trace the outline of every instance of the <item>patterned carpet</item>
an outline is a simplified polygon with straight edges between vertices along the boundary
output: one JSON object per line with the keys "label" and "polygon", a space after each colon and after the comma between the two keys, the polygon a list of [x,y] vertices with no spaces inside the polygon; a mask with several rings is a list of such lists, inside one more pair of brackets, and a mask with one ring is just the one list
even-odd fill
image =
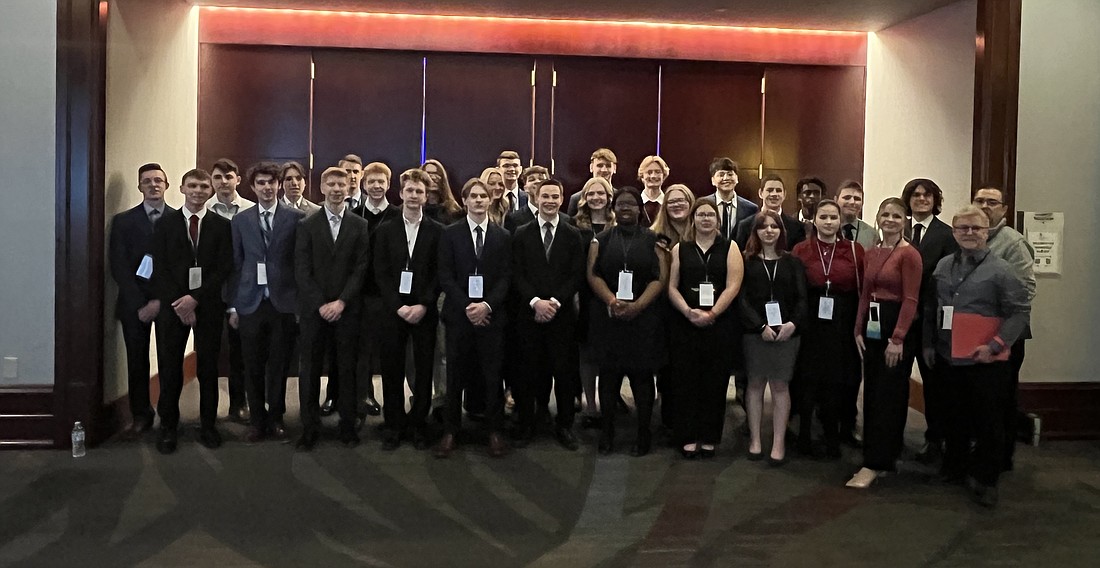
{"label": "patterned carpet", "polygon": [[[848,450],[838,464],[795,459],[780,469],[743,459],[747,440],[734,431],[744,418],[739,408],[729,413],[726,436],[716,460],[687,462],[662,445],[646,458],[596,455],[594,431],[579,431],[584,444],[578,453],[566,452],[547,437],[503,459],[489,459],[481,445],[466,445],[444,462],[405,446],[392,454],[380,451],[375,417],[367,425],[364,445],[349,451],[328,440],[307,455],[281,444],[244,445],[242,425],[222,423],[227,444],[214,452],[197,445],[192,427],[184,426],[178,454],[157,455],[152,436],[143,441],[112,441],[75,460],[62,451],[0,452],[0,566],[327,566],[424,567],[823,566],[1095,566],[1100,553],[1100,443],[1066,442],[1019,448],[1017,468],[1002,480],[1000,508],[989,512],[971,503],[961,488],[940,485],[914,464],[863,492],[842,487],[859,463],[859,452]],[[910,443],[923,426],[919,414],[911,413]]]}

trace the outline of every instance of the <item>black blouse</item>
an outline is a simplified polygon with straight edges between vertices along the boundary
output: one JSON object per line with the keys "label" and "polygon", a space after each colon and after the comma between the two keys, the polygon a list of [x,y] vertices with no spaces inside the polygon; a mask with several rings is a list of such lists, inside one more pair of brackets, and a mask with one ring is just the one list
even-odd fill
{"label": "black blouse", "polygon": [[682,241],[679,245],[679,281],[677,289],[690,308],[709,310],[713,307],[701,307],[699,301],[699,283],[708,282],[714,284],[714,297],[715,303],[725,288],[727,273],[727,259],[731,243],[719,234],[709,249],[705,253],[695,241]]}
{"label": "black blouse", "polygon": [[757,333],[767,322],[765,304],[773,300],[778,301],[783,321],[795,323],[797,335],[804,325],[807,312],[807,296],[804,266],[800,260],[792,255],[786,254],[776,260],[764,260],[759,257],[745,259],[744,277],[738,300],[738,310],[746,333]]}
{"label": "black blouse", "polygon": [[633,273],[632,279],[633,297],[636,301],[641,296],[648,284],[660,278],[660,265],[655,248],[657,240],[656,234],[647,229],[636,226],[628,227],[618,225],[597,235],[596,239],[600,246],[593,273],[603,279],[612,293],[617,295],[620,271],[627,270]]}

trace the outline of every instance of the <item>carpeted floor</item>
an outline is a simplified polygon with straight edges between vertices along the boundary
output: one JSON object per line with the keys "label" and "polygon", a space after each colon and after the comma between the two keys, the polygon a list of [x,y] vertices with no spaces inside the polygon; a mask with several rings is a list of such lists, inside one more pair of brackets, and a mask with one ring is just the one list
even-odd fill
{"label": "carpeted floor", "polygon": [[[726,435],[716,460],[687,462],[662,444],[647,458],[628,457],[629,435],[622,434],[622,454],[602,458],[595,451],[595,431],[578,430],[584,445],[577,453],[566,452],[547,437],[503,459],[488,459],[482,446],[466,445],[444,462],[406,446],[391,454],[381,451],[374,417],[363,430],[364,444],[350,451],[327,439],[311,454],[296,453],[289,444],[244,445],[244,426],[222,422],[227,444],[212,452],[194,442],[193,426],[184,426],[178,454],[163,457],[155,452],[152,435],[142,441],[112,441],[75,460],[63,451],[0,452],[0,566],[283,566],[470,567],[543,566],[572,568],[634,566],[1096,566],[1100,560],[1100,442],[1066,442],[1019,448],[1016,470],[1002,478],[1000,506],[991,512],[971,503],[962,488],[937,484],[925,470],[906,461],[901,474],[880,480],[869,491],[848,490],[842,485],[859,466],[859,452],[846,449],[843,461],[828,463],[796,458],[780,469],[745,460],[746,439],[737,432],[744,413],[730,406]],[[915,446],[924,425],[919,414],[911,413],[909,440]],[[197,406],[193,383],[183,397],[193,424]],[[287,422],[297,434],[296,417]],[[631,431],[624,416],[621,432]]]}

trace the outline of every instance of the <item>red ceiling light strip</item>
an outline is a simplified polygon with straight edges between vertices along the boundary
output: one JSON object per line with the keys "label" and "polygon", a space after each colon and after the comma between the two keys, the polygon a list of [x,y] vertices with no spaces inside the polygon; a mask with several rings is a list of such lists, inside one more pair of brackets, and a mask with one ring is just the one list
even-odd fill
{"label": "red ceiling light strip", "polygon": [[220,7],[202,7],[200,13],[200,42],[219,43],[414,50],[569,55],[837,65],[866,65],[867,33],[852,32],[627,21],[566,20],[511,17],[402,14],[366,12]]}

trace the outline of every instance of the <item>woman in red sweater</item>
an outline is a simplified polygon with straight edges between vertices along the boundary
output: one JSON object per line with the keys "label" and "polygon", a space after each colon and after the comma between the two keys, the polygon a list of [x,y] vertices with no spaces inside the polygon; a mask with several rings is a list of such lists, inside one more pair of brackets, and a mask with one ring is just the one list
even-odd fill
{"label": "woman in red sweater", "polygon": [[909,370],[899,363],[919,349],[908,332],[916,314],[922,276],[922,261],[919,251],[904,239],[903,233],[906,221],[906,206],[900,198],[889,197],[880,204],[875,222],[880,233],[874,248],[866,252],[866,276],[862,287],[855,331],[855,340],[864,361],[864,466],[848,483],[848,487],[867,488],[881,472],[894,472],[903,445],[903,436],[908,410]]}

